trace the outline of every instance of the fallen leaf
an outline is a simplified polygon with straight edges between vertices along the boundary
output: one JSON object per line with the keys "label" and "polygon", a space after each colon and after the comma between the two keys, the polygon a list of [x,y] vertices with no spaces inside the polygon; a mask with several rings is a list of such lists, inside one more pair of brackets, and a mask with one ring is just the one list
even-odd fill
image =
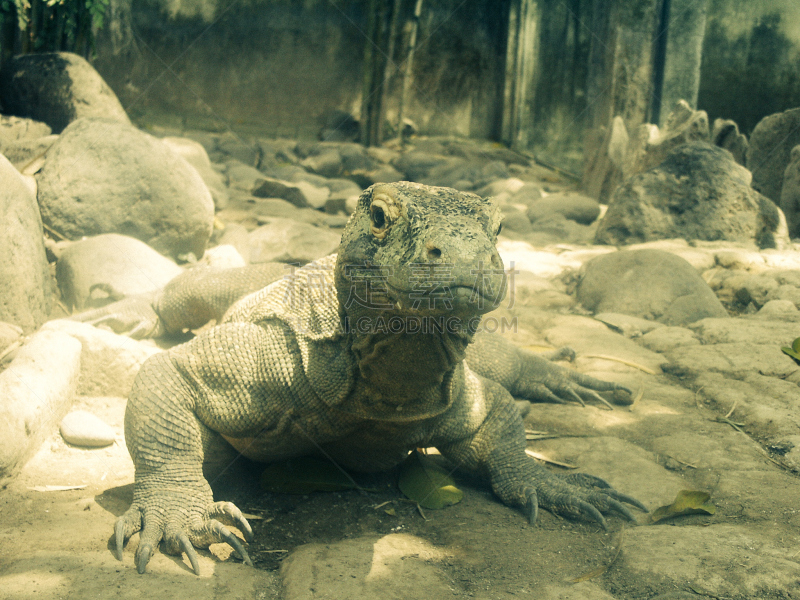
{"label": "fallen leaf", "polygon": [[782,347],[781,350],[800,364],[800,337],[793,341],[791,348],[787,347]]}
{"label": "fallen leaf", "polygon": [[384,510],[384,512],[388,515],[392,516],[396,516],[396,510],[393,508],[389,508]]}
{"label": "fallen leaf", "polygon": [[398,483],[401,491],[410,499],[415,502],[421,507],[431,509],[440,509],[459,502],[463,499],[463,492],[455,486],[455,483],[446,470],[425,456],[415,451],[401,464]]}
{"label": "fallen leaf", "polygon": [[306,456],[268,465],[262,473],[261,478],[261,485],[264,490],[272,492],[295,494],[305,494],[317,491],[342,491],[357,488],[355,482],[345,473],[331,462],[313,457]]}
{"label": "fallen leaf", "polygon": [[707,492],[688,490],[681,490],[671,505],[663,506],[658,508],[651,513],[650,519],[652,523],[675,517],[694,514],[702,514],[713,515],[716,511],[716,507],[709,501],[710,496]]}

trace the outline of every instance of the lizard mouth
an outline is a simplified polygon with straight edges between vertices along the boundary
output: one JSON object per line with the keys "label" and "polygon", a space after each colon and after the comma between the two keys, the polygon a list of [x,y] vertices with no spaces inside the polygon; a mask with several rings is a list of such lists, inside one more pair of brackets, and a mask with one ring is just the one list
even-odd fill
{"label": "lizard mouth", "polygon": [[505,287],[504,282],[497,292],[493,287],[459,284],[405,288],[397,287],[387,283],[388,298],[396,311],[402,313],[432,315],[457,314],[482,315],[499,307],[505,295]]}

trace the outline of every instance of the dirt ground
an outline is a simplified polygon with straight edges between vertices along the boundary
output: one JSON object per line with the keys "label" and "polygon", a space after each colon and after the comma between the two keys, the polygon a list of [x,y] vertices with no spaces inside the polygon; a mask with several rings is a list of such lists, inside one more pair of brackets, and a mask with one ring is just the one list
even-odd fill
{"label": "dirt ground", "polygon": [[[644,513],[634,528],[612,517],[608,534],[595,524],[570,522],[543,511],[536,526],[529,526],[521,513],[499,503],[485,484],[456,473],[457,484],[465,491],[463,502],[443,510],[419,512],[396,488],[396,472],[357,478],[364,491],[295,495],[264,493],[258,485],[260,466],[240,459],[213,484],[217,498],[232,500],[250,516],[256,539],[249,549],[255,568],[242,565],[222,543],[200,552],[202,575],[195,577],[186,559],[157,553],[142,576],[132,566],[138,535],[130,539],[121,563],[112,555],[113,523],[132,501],[133,468],[122,437],[124,398],[81,398],[76,407],[92,411],[117,429],[117,442],[109,448],[90,450],[70,447],[55,433],[0,497],[0,599],[176,598],[207,599],[314,598],[479,598],[610,599],[706,597],[717,598],[800,598],[800,481],[746,434],[716,420],[721,410],[701,392],[688,390],[667,375],[650,375],[619,365],[605,376],[645,390],[636,406],[604,410],[599,407],[533,405],[527,418],[530,428],[561,436],[529,443],[532,450],[605,478],[620,491],[634,495],[652,509],[670,503],[679,489],[709,491],[717,514],[685,516],[650,525]],[[79,489],[56,490],[45,486],[75,486]],[[587,362],[582,370],[596,371]]]}

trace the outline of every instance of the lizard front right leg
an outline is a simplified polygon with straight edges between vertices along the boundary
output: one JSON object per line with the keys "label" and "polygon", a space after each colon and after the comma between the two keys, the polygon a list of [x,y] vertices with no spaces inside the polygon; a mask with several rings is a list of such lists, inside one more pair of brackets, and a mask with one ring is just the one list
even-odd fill
{"label": "lizard front right leg", "polygon": [[[606,529],[604,514],[612,514],[635,523],[635,518],[625,503],[647,512],[646,507],[637,500],[615,490],[607,483],[598,477],[582,473],[563,475],[548,470],[526,454],[526,441],[523,420],[510,394],[500,384],[476,375],[466,369],[464,393],[467,397],[463,404],[470,407],[484,407],[484,418],[474,432],[459,439],[435,443],[438,449],[457,466],[488,475],[493,490],[505,504],[522,508],[532,524],[536,521],[540,507],[565,517],[594,520]],[[443,432],[451,431],[450,427],[444,422]]]}
{"label": "lizard front right leg", "polygon": [[202,475],[205,456],[218,442],[219,434],[241,437],[254,434],[285,412],[280,400],[291,382],[282,378],[280,365],[275,365],[267,358],[283,344],[284,356],[291,355],[281,328],[264,328],[248,323],[228,323],[210,330],[187,343],[152,357],[144,364],[134,384],[125,415],[126,441],[136,468],[133,505],[118,520],[115,527],[117,556],[121,559],[124,542],[135,532],[140,531],[140,541],[135,560],[138,571],[142,574],[157,545],[164,540],[167,553],[175,554],[186,553],[195,572],[200,573],[195,547],[206,547],[211,543],[228,542],[249,565],[250,560],[243,545],[228,527],[236,526],[249,541],[253,534],[241,511],[229,502],[214,502],[210,486]]}

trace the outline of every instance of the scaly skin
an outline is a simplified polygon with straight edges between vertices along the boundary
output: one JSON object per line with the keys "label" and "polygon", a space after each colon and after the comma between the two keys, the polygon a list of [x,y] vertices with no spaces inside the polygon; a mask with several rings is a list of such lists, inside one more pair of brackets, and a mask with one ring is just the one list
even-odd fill
{"label": "scaly skin", "polygon": [[384,469],[400,463],[412,448],[434,446],[459,467],[486,476],[498,497],[508,505],[522,508],[533,523],[540,507],[565,516],[593,519],[605,527],[604,513],[635,520],[624,502],[646,511],[639,502],[610,488],[603,480],[587,475],[560,476],[547,470],[525,454],[524,424],[511,393],[552,401],[592,398],[595,390],[625,389],[566,370],[493,336],[476,333],[481,315],[495,307],[505,293],[505,275],[495,246],[500,217],[496,207],[475,195],[404,182],[375,185],[364,192],[345,230],[338,253],[304,267],[236,303],[216,327],[145,362],[134,384],[125,417],[126,439],[136,470],[133,505],[116,523],[115,533],[118,558],[127,539],[138,530],[141,537],[134,561],[141,573],[161,540],[169,553],[185,552],[197,573],[196,547],[228,541],[249,564],[245,548],[227,527],[238,527],[249,541],[253,532],[234,504],[214,501],[202,469],[217,458],[222,439],[251,459],[270,461],[311,453],[323,453],[345,468],[364,471]]}

